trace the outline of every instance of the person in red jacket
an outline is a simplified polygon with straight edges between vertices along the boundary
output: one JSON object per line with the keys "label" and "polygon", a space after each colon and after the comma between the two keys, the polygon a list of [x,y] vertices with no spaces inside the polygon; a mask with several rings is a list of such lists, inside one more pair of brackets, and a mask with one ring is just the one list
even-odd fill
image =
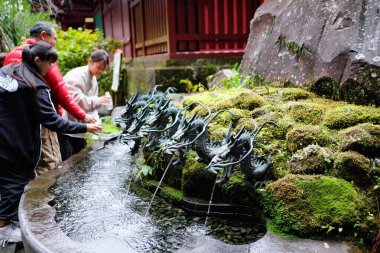
{"label": "person in red jacket", "polygon": [[[62,117],[62,107],[80,121],[87,123],[93,123],[97,121],[93,116],[86,114],[86,112],[73,101],[63,80],[62,75],[56,62],[54,63],[51,68],[44,77],[45,80],[51,91],[51,99],[58,114]],[[56,44],[57,35],[53,23],[42,21],[38,21],[30,30],[30,38],[26,40],[25,44],[12,50],[6,57],[3,64],[5,66],[14,63],[20,63],[22,59],[22,50],[27,45],[32,45],[40,41],[45,41],[54,47]],[[56,133],[46,128],[42,127],[41,138],[42,136],[42,149],[40,161],[38,166],[37,173],[41,174],[57,167],[62,160],[57,135]]]}

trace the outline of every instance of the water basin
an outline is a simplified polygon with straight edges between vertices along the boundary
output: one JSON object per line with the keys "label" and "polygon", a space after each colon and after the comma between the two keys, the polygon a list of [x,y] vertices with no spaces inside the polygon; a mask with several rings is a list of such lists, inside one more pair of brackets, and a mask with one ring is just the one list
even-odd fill
{"label": "water basin", "polygon": [[113,143],[108,145],[103,149],[90,153],[86,158],[67,173],[58,179],[56,184],[50,191],[55,195],[54,206],[56,213],[55,219],[62,230],[68,237],[77,242],[97,245],[100,240],[103,247],[112,246],[115,240],[125,242],[138,252],[176,252],[191,236],[206,234],[218,240],[232,244],[245,244],[255,241],[264,236],[265,226],[249,220],[236,219],[217,217],[209,217],[205,228],[204,224],[205,218],[188,214],[181,209],[167,203],[158,196],[154,201],[148,216],[144,216],[150,200],[152,193],[144,190],[134,191],[128,191],[128,177],[131,171],[140,160],[129,155],[129,146],[118,143]]}

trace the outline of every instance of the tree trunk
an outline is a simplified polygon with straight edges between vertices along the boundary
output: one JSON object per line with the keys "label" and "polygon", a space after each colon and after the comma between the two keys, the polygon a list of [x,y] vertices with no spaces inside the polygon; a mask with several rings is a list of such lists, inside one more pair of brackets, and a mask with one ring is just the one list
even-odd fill
{"label": "tree trunk", "polygon": [[374,244],[372,248],[371,253],[376,253],[380,252],[380,229],[374,241]]}

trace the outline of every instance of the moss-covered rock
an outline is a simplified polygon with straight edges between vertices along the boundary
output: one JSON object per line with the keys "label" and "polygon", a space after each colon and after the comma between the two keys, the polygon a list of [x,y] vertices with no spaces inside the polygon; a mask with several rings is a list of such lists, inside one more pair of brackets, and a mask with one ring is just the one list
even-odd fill
{"label": "moss-covered rock", "polygon": [[214,123],[210,123],[209,127],[210,139],[214,141],[219,142],[223,141],[224,137],[224,135],[228,130],[228,126],[221,125]]}
{"label": "moss-covered rock", "polygon": [[306,89],[298,88],[283,88],[285,89],[281,89],[279,93],[283,98],[285,100],[297,100],[313,98],[316,96],[314,93],[304,90]]}
{"label": "moss-covered rock", "polygon": [[182,201],[183,197],[183,196],[182,192],[170,187],[162,187],[160,193],[160,195],[164,198],[169,202],[178,205],[180,205]]}
{"label": "moss-covered rock", "polygon": [[257,86],[252,89],[252,91],[261,96],[269,95],[278,94],[279,89],[281,89],[278,87],[282,87],[282,84],[278,83],[277,87],[272,87],[277,85],[273,85],[269,86],[270,85],[262,86]]}
{"label": "moss-covered rock", "polygon": [[334,176],[345,179],[346,181],[353,182],[357,185],[362,186],[367,186],[371,180],[370,176],[371,164],[370,160],[364,156],[356,152],[350,151],[346,152],[342,152],[338,153],[334,162],[332,173]]}
{"label": "moss-covered rock", "polygon": [[249,117],[251,111],[234,108],[229,108],[228,110],[229,112],[226,111],[219,114],[212,120],[212,123],[215,122],[220,125],[227,126],[228,126],[231,121],[234,125],[240,119]]}
{"label": "moss-covered rock", "polygon": [[250,111],[250,117],[255,118],[256,118],[271,112],[272,110],[272,106],[270,105],[266,105],[264,106],[263,106],[259,108],[253,109],[255,110]]}
{"label": "moss-covered rock", "polygon": [[248,131],[253,131],[255,126],[255,124],[252,118],[240,118],[237,123],[234,129],[235,129],[236,133],[244,127]]}
{"label": "moss-covered rock", "polygon": [[195,151],[191,151],[187,158],[185,167],[184,167],[182,175],[182,191],[185,196],[190,197],[194,197],[204,199],[209,199],[211,194],[214,183],[216,179],[216,175],[212,173],[207,171],[205,164],[197,162],[196,159],[197,155]]}
{"label": "moss-covered rock", "polygon": [[311,144],[317,144],[321,146],[326,146],[335,142],[332,132],[319,126],[311,125],[300,125],[302,126],[297,126],[292,129],[287,133],[286,138],[288,148],[293,152],[297,150],[301,149]]}
{"label": "moss-covered rock", "polygon": [[339,233],[349,236],[354,236],[353,227],[362,220],[361,214],[364,203],[361,196],[350,183],[342,179],[324,176],[314,176],[292,175],[290,174],[281,179],[268,185],[263,195],[263,201],[266,213],[269,219],[268,224],[268,229],[276,233],[282,233],[300,236],[326,236]]}
{"label": "moss-covered rock", "polygon": [[225,184],[223,186],[222,190],[224,194],[224,198],[226,198],[229,203],[249,206],[253,206],[257,207],[260,203],[259,200],[259,196],[256,192],[256,189],[254,188],[254,184],[246,180],[243,174],[239,172],[235,175],[231,177],[229,181]]}
{"label": "moss-covered rock", "polygon": [[291,158],[290,163],[291,172],[295,174],[323,174],[327,171],[332,167],[333,159],[331,152],[329,152],[327,148],[323,148],[316,144],[311,144],[301,150],[298,150]]}
{"label": "moss-covered rock", "polygon": [[265,103],[264,99],[260,96],[253,92],[243,92],[233,99],[232,97],[233,102],[232,100],[233,107],[240,109],[247,110],[252,110],[256,108],[258,108],[264,105]]}
{"label": "moss-covered rock", "polygon": [[372,107],[364,106],[349,105],[345,105],[328,110],[325,114],[323,119],[322,124],[332,129],[340,129],[350,127],[362,123],[367,123],[380,124],[380,109]]}
{"label": "moss-covered rock", "polygon": [[314,103],[306,102],[301,102],[297,101],[297,102],[292,101],[287,103],[280,108],[282,112],[287,114],[293,118],[297,123],[308,124],[316,124],[320,123],[321,120],[325,109],[325,106]]}
{"label": "moss-covered rock", "polygon": [[362,124],[348,128],[339,132],[339,139],[340,147],[342,151],[347,151],[349,150],[356,151],[368,157],[374,157],[379,156],[380,152],[380,125],[374,125],[364,123],[366,124]]}
{"label": "moss-covered rock", "polygon": [[210,106],[214,105],[218,103],[223,103],[224,101],[228,101],[232,98],[235,98],[240,94],[244,92],[250,91],[246,89],[231,89],[225,90],[221,89],[219,90],[214,91],[208,92],[210,91],[200,93],[196,93],[185,97],[182,102],[183,107],[190,105],[190,104],[195,102],[199,102],[205,105]]}
{"label": "moss-covered rock", "polygon": [[[244,110],[252,110],[258,108],[262,106],[266,103],[264,99],[260,96],[250,90],[246,89],[230,89],[226,90],[220,90],[209,92],[204,92],[200,94],[196,94],[186,97],[183,102],[183,106],[187,106],[194,102],[200,102],[208,107],[214,112],[224,109],[229,109],[234,108]],[[206,111],[198,106],[197,109],[198,113],[204,115]]]}

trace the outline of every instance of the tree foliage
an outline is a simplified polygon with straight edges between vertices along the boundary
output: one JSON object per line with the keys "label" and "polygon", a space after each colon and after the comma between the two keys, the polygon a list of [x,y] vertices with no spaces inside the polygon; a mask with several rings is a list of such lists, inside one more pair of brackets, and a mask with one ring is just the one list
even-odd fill
{"label": "tree foliage", "polygon": [[46,12],[32,12],[30,3],[26,0],[0,0],[0,50],[5,52],[22,43],[23,37],[25,38],[29,37],[29,29],[33,26],[35,22],[43,20],[47,21],[51,21],[50,14]]}
{"label": "tree foliage", "polygon": [[121,46],[121,43],[109,38],[104,38],[102,32],[97,30],[93,31],[93,30],[79,28],[77,29],[70,28],[66,31],[59,31],[57,35],[58,38],[56,47],[55,47],[58,52],[59,60],[58,64],[63,75],[73,68],[85,65],[88,63],[88,60],[92,52],[97,49],[103,49],[109,53],[113,52],[117,47]]}
{"label": "tree foliage", "polygon": [[[57,40],[56,50],[58,51],[58,64],[63,75],[64,75],[70,70],[77,67],[86,65],[92,52],[97,49],[103,49],[109,53],[114,52],[118,47],[122,46],[122,43],[112,39],[104,38],[103,33],[98,30],[93,31],[93,30],[79,28],[77,29],[70,28],[66,31],[59,31],[57,35],[58,39]],[[103,94],[105,90],[109,90],[112,82],[112,63],[109,68],[104,72],[98,80],[100,93]]]}

